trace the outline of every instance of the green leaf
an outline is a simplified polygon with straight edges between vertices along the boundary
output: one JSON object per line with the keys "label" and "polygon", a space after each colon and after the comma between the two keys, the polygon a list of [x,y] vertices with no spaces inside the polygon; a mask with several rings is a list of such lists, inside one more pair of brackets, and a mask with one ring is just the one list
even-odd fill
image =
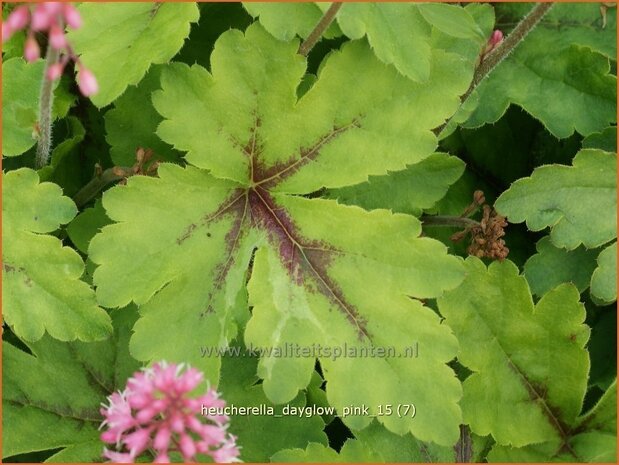
{"label": "green leaf", "polygon": [[617,300],[617,244],[615,241],[613,244],[605,248],[599,255],[597,259],[598,266],[593,273],[591,280],[591,293],[593,297],[605,303],[611,303]]}
{"label": "green leaf", "polygon": [[416,439],[409,434],[403,436],[392,433],[374,421],[370,426],[360,431],[355,431],[354,433],[357,440],[371,450],[379,452],[383,462],[390,463],[429,463],[433,462],[444,463],[454,462],[455,456],[453,447],[441,446],[430,443],[424,443]]}
{"label": "green leaf", "polygon": [[579,295],[575,287],[569,284],[562,284],[549,292],[534,306],[526,280],[518,274],[518,268],[509,261],[492,263],[488,269],[478,258],[466,259],[467,276],[462,285],[438,300],[439,310],[460,341],[459,361],[473,372],[463,383],[464,396],[461,403],[464,421],[474,433],[483,436],[491,434],[498,444],[518,447],[546,441],[565,441],[580,412],[586,390],[590,363],[588,354],[584,347],[589,337],[589,328],[583,324],[585,317],[584,306],[578,302]]}
{"label": "green leaf", "polygon": [[[196,341],[205,346],[224,348],[246,321],[249,308],[244,296],[250,260],[249,303],[253,309],[243,337],[247,345],[285,350],[286,344],[365,350],[391,347],[398,354],[415,344],[433,348],[422,357],[334,357],[323,353],[301,358],[262,354],[257,370],[267,399],[277,404],[289,402],[310,383],[316,358],[321,359],[329,403],[341,412],[345,406],[366,404],[374,415],[379,404],[418,403],[416,418],[381,417],[387,428],[400,434],[410,431],[420,439],[451,446],[458,438],[460,384],[447,364],[455,355],[457,342],[433,311],[408,296],[432,299],[462,280],[461,260],[447,255],[444,245],[420,236],[421,228],[418,219],[381,210],[369,212],[329,200],[300,197],[323,187],[340,187],[419,162],[433,154],[437,139],[430,130],[456,110],[460,94],[469,83],[458,71],[462,61],[440,49],[432,53],[433,75],[425,84],[413,83],[376,59],[363,41],[348,43],[328,57],[314,86],[297,102],[296,90],[305,70],[305,59],[297,54],[298,43],[277,42],[256,23],[244,33],[232,30],[220,35],[211,58],[212,75],[200,66],[173,65],[162,73],[162,89],[153,95],[154,106],[164,118],[157,132],[163,140],[188,153],[189,167],[161,164],[158,178],[136,176],[103,194],[103,207],[115,224],[107,226],[90,242],[90,258],[99,265],[93,276],[100,304],[111,308],[134,302],[140,306],[141,319],[135,324],[131,352],[140,360],[162,359],[187,362],[204,369],[214,384],[219,378],[219,359],[201,356]],[[372,418],[362,415],[349,415],[343,421],[352,428],[362,429]],[[379,386],[363,383],[368,371],[381,380]]]}
{"label": "green leaf", "polygon": [[162,142],[155,132],[162,119],[160,115],[156,112],[151,102],[151,94],[160,88],[159,82],[163,66],[153,66],[136,87],[130,86],[124,94],[115,101],[114,108],[105,113],[106,140],[111,145],[110,154],[114,164],[121,166],[132,166],[136,160],[135,152],[138,147],[153,150],[156,158],[163,161],[179,161],[180,153],[172,149],[169,145]]}
{"label": "green leaf", "polygon": [[586,149],[578,153],[573,161],[573,166],[551,165],[536,168],[531,176],[517,181],[497,199],[495,206],[501,214],[507,216],[510,222],[515,223],[526,221],[528,229],[538,231],[551,226],[550,238],[555,246],[572,250],[581,244],[590,249],[604,244],[616,237],[616,155],[598,150]]}
{"label": "green leaf", "polygon": [[232,28],[244,30],[252,23],[253,19],[240,2],[197,2],[201,14],[199,23],[193,23],[189,37],[180,52],[173,59],[190,65],[199,64],[210,70],[210,56],[217,38],[224,32]]}
{"label": "green leaf", "polygon": [[135,85],[142,79],[152,64],[164,63],[171,59],[181,48],[185,39],[189,35],[190,23],[198,21],[199,11],[195,3],[109,3],[100,5],[84,2],[78,8],[83,20],[82,28],[69,32],[68,38],[84,65],[94,73],[99,84],[99,92],[90,98],[96,106],[102,107],[112,102],[124,92],[128,85]]}
{"label": "green leaf", "polygon": [[616,153],[617,149],[617,130],[616,126],[611,126],[598,133],[593,133],[582,140],[582,148],[593,148]]}
{"label": "green leaf", "polygon": [[604,433],[617,434],[617,383],[615,379],[592,410],[581,417],[576,427],[581,430],[596,431]]}
{"label": "green leaf", "polygon": [[[616,60],[616,10],[608,9],[608,25],[603,29],[599,5],[573,3],[556,5],[541,22],[517,47],[478,87],[479,105],[464,126],[469,128],[496,122],[512,103],[518,105],[542,122],[552,134],[560,138],[568,137],[575,131],[585,135],[600,131],[616,120],[616,77],[610,74],[609,59]],[[498,23],[515,24],[531,7],[527,5],[506,5],[498,7]]]}
{"label": "green leaf", "polygon": [[388,64],[393,64],[404,76],[417,81],[426,81],[430,75],[431,48],[429,43],[432,29],[419,10],[418,6],[413,4],[379,3],[344,3],[337,16],[338,23],[344,34],[352,39],[359,39],[367,35],[370,44],[379,59]]}
{"label": "green leaf", "polygon": [[[309,442],[327,444],[327,437],[323,431],[324,423],[318,415],[309,417],[294,415],[281,416],[282,406],[275,406],[265,395],[260,385],[256,384],[260,379],[255,375],[258,361],[256,357],[238,357],[230,355],[224,358],[222,365],[221,381],[218,388],[229,405],[260,408],[273,407],[274,415],[267,414],[231,415],[229,432],[238,437],[237,443],[242,445],[241,458],[244,462],[266,463],[275,452],[287,447],[303,447]],[[302,408],[307,405],[305,393],[299,393],[297,397],[288,404],[293,407]],[[234,348],[246,349],[241,346],[232,346],[230,354]]]}
{"label": "green leaf", "polygon": [[53,182],[61,186],[67,196],[74,195],[82,186],[82,173],[80,163],[81,154],[80,149],[85,137],[86,132],[84,127],[78,118],[71,116],[66,121],[69,131],[65,139],[57,145],[52,151],[50,163],[37,171],[42,182]]}
{"label": "green leaf", "polygon": [[367,209],[386,208],[398,213],[405,213],[419,216],[422,210],[432,208],[446,193],[450,185],[456,182],[463,172],[465,164],[459,158],[450,156],[444,153],[437,153],[416,164],[410,166],[405,170],[378,177],[371,177],[369,181],[359,185],[330,190],[327,196],[347,205],[357,205]]}
{"label": "green leaf", "polygon": [[[248,12],[252,16],[259,19],[264,28],[280,40],[288,41],[298,36],[306,39],[323,16],[323,12],[321,8],[318,4],[310,2],[288,3],[250,2],[243,2],[243,6]],[[326,38],[332,38],[342,34],[336,22],[333,22],[327,29],[323,35]]]}
{"label": "green leaf", "polygon": [[22,154],[34,145],[36,141],[35,129],[38,118],[38,109],[39,95],[44,66],[44,60],[39,60],[33,63],[27,63],[22,57],[16,57],[2,62],[2,116],[2,152],[3,156],[16,156]]}
{"label": "green leaf", "polygon": [[458,6],[441,3],[425,3],[417,5],[417,7],[424,18],[428,23],[436,27],[443,32],[454,37],[465,39],[476,39],[481,41],[485,40],[485,35],[467,10]]}
{"label": "green leaf", "polygon": [[[449,36],[471,40],[479,54],[479,49],[485,41],[485,36],[468,9],[451,5],[433,4],[416,5],[411,3],[406,4],[386,3],[344,3],[336,16],[336,20],[324,34],[326,38],[338,35],[339,31],[351,39],[361,39],[366,36],[377,57],[385,63],[394,65],[397,70],[405,76],[416,81],[426,81],[430,76],[432,57],[433,27]],[[279,39],[288,41],[296,36],[307,37],[319,21],[328,5],[319,3],[277,4],[245,2],[244,6],[252,16],[259,17],[261,24],[272,34]]]}
{"label": "green leaf", "polygon": [[501,446],[496,446],[490,451],[488,458],[490,462],[568,462],[615,463],[617,459],[616,451],[617,445],[617,414],[617,389],[615,380],[593,409],[581,418],[571,431],[569,436],[564,443],[551,442],[522,448],[513,448]]}
{"label": "green leaf", "polygon": [[69,237],[78,250],[86,255],[89,244],[92,238],[105,226],[111,223],[110,219],[107,216],[100,200],[97,200],[94,206],[86,209],[80,213],[71,221],[67,227],[67,233]]}
{"label": "green leaf", "polygon": [[327,446],[315,443],[310,443],[305,450],[301,449],[290,449],[280,451],[271,458],[271,462],[278,463],[278,462],[311,463],[363,463],[367,462],[374,463],[384,463],[384,461],[379,453],[371,449],[362,443],[353,439],[348,439],[339,453]]}
{"label": "green leaf", "polygon": [[38,341],[46,330],[52,337],[66,341],[78,339],[85,341],[102,340],[111,333],[110,319],[106,312],[97,306],[93,290],[79,279],[85,268],[80,256],[73,250],[63,246],[60,240],[48,234],[56,230],[62,224],[68,223],[76,214],[76,208],[71,199],[63,196],[60,187],[51,183],[39,183],[38,175],[32,170],[25,168],[3,174],[3,248],[2,252],[3,274],[3,291],[2,302],[5,319],[19,337],[29,341]]}
{"label": "green leaf", "polygon": [[106,341],[94,343],[64,343],[45,336],[37,342],[28,342],[29,354],[8,343],[3,341],[3,458],[28,452],[62,448],[49,461],[64,461],[79,462],[100,461],[103,448],[98,427],[103,419],[99,411],[100,405],[114,390],[123,389],[127,377],[140,366],[129,356],[126,348],[129,335],[129,326],[135,319],[135,310],[123,309],[114,313],[115,336]]}
{"label": "green leaf", "polygon": [[[617,52],[616,41],[616,20],[617,16],[615,8],[609,8],[606,14],[607,20],[604,26],[599,4],[582,2],[576,3],[565,3],[557,2],[542,19],[534,31],[535,35],[544,37],[553,48],[563,49],[575,44],[588,47],[612,59],[616,59]],[[531,3],[513,3],[498,3],[494,5],[497,17],[497,26],[509,28],[513,26],[532,9]]]}
{"label": "green leaf", "polygon": [[548,237],[544,237],[536,245],[538,253],[530,257],[525,264],[524,273],[533,294],[541,296],[561,283],[572,282],[581,293],[588,288],[596,265],[595,260],[598,251],[588,250],[581,246],[571,251],[555,247]]}

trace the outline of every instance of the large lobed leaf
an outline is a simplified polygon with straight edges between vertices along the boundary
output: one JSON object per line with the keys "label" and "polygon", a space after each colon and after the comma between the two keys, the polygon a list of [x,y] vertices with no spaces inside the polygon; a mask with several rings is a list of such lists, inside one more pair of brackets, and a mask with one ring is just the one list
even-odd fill
{"label": "large lobed leaf", "polygon": [[[572,251],[582,244],[588,249],[603,246],[616,239],[616,201],[616,154],[594,149],[583,149],[574,157],[573,166],[547,165],[535,169],[531,177],[518,180],[496,200],[496,208],[502,214],[508,217],[508,221],[518,223],[526,220],[528,228],[536,232],[550,226],[550,239],[554,246]],[[616,301],[616,270],[613,266],[614,251],[617,245],[613,244],[605,248],[598,258],[598,267],[594,273],[594,283],[591,289],[593,296],[604,302]],[[579,251],[574,251],[569,255],[575,258]]]}
{"label": "large lobed leaf", "polygon": [[55,338],[66,341],[78,339],[85,341],[101,340],[107,337],[112,329],[109,317],[105,311],[97,306],[94,292],[86,283],[79,280],[85,269],[81,257],[71,248],[63,247],[60,240],[48,234],[58,229],[61,224],[68,223],[75,215],[77,210],[72,200],[62,195],[61,189],[54,183],[40,183],[37,173],[26,167],[3,175],[3,202],[2,209],[3,217],[2,282],[3,286],[2,305],[6,321],[17,335],[28,341],[37,341],[47,332]]}
{"label": "large lobed leaf", "polygon": [[496,208],[512,222],[520,223],[526,220],[528,228],[533,231],[538,231],[551,226],[551,241],[556,245],[571,250],[582,244],[589,248],[597,247],[606,243],[616,237],[616,154],[593,149],[586,149],[579,152],[573,160],[573,166],[548,165],[537,168],[530,177],[518,180],[496,200]]}
{"label": "large lobed leaf", "polygon": [[[536,118],[540,120],[553,135],[560,138],[568,137],[575,131],[586,135],[602,130],[616,119],[616,77],[612,74],[609,60],[616,60],[616,7],[607,10],[607,23],[604,28],[598,4],[570,3],[557,3],[541,22],[493,72],[478,86],[479,102],[464,127],[477,127],[487,123],[494,123],[504,114],[510,104],[519,105]],[[525,4],[517,5],[497,5],[498,27],[514,25],[531,7]]]}
{"label": "large lobed leaf", "polygon": [[180,49],[190,30],[190,23],[198,21],[199,12],[196,4],[192,2],[184,3],[139,2],[135,3],[109,3],[99,4],[84,2],[78,7],[84,23],[80,29],[71,31],[68,35],[72,45],[84,64],[95,74],[100,87],[99,92],[91,97],[94,104],[101,107],[111,103],[124,92],[128,85],[137,84],[144,76],[151,64],[164,63],[171,59]]}
{"label": "large lobed leaf", "polygon": [[[244,33],[232,30],[220,35],[211,58],[212,74],[199,66],[173,65],[162,71],[161,90],[153,94],[153,103],[164,119],[157,130],[161,139],[187,154],[188,168],[163,163],[158,178],[136,177],[104,194],[103,204],[113,223],[91,241],[90,258],[99,265],[93,276],[99,300],[103,306],[118,307],[136,301],[142,313],[131,342],[132,353],[140,360],[162,359],[190,362],[206,370],[211,381],[219,379],[219,359],[200,356],[199,346],[225,347],[247,318],[248,301],[253,310],[244,335],[247,345],[285,350],[286,345],[367,348],[392,347],[399,353],[416,342],[425,350],[420,358],[336,358],[323,354],[320,359],[327,384],[327,398],[334,407],[366,404],[372,414],[381,403],[417,403],[416,418],[380,417],[388,429],[401,433],[410,431],[421,439],[451,446],[458,438],[460,384],[446,363],[455,356],[456,341],[435,313],[410,297],[433,298],[462,281],[462,264],[437,241],[418,237],[421,231],[419,220],[384,210],[369,212],[328,200],[299,197],[325,187],[341,187],[418,162],[433,154],[437,141],[431,130],[457,109],[460,95],[468,85],[468,78],[457,72],[462,60],[439,49],[432,51],[432,75],[423,85],[410,81],[376,59],[364,42],[351,42],[327,57],[315,84],[297,102],[296,91],[305,70],[305,59],[296,54],[298,43],[280,43],[255,24]],[[316,357],[283,357],[264,353],[257,368],[266,396],[274,403],[290,402],[311,380]],[[358,430],[371,422],[368,416],[349,416],[344,421]],[[247,296],[245,290],[248,266],[255,250]],[[381,380],[380,384],[365,383],[368,371]]]}
{"label": "large lobed leaf", "polygon": [[469,424],[473,432],[480,435],[492,435],[498,445],[520,447],[542,443],[550,444],[547,459],[560,451],[570,452],[574,461],[580,461],[572,442],[572,435],[582,408],[590,365],[589,356],[584,347],[591,331],[584,323],[585,312],[577,291],[571,284],[562,284],[550,291],[534,306],[525,278],[518,275],[518,268],[509,261],[492,263],[488,269],[477,257],[466,260],[467,276],[462,285],[438,300],[439,309],[461,344],[458,360],[473,372],[463,383],[464,394],[462,404],[464,422]]}
{"label": "large lobed leaf", "polygon": [[36,342],[27,342],[29,353],[7,342],[3,342],[2,360],[3,372],[3,441],[2,458],[30,452],[58,449],[47,461],[52,462],[94,462],[102,460],[103,444],[99,438],[100,432],[98,428],[103,419],[99,411],[100,405],[114,390],[123,389],[127,378],[139,367],[138,363],[128,355],[127,345],[130,334],[130,326],[135,320],[136,312],[134,307],[113,312],[115,335],[106,341],[91,343],[76,342],[70,343],[61,342],[46,336]]}

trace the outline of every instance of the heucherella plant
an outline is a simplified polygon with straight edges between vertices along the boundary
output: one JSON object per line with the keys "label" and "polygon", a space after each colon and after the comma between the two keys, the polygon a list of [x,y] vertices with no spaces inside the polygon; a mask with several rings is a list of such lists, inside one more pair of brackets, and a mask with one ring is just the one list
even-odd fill
{"label": "heucherella plant", "polygon": [[3,216],[2,459],[7,462],[350,462],[616,462],[616,8],[609,4],[368,2],[213,3],[195,2],[47,2],[3,5]]}
{"label": "heucherella plant", "polygon": [[100,410],[105,419],[101,426],[106,429],[101,436],[102,441],[116,445],[117,451],[105,449],[103,455],[112,462],[134,463],[140,454],[149,448],[156,452],[154,463],[170,463],[171,453],[179,453],[185,462],[196,462],[198,455],[211,456],[216,463],[227,463],[236,461],[239,451],[235,443],[235,437],[226,432],[229,417],[216,411],[223,411],[225,403],[214,389],[209,388],[206,394],[195,397],[190,395],[204,380],[203,374],[196,369],[161,362],[134,374],[128,381],[126,389],[108,396],[109,403]]}

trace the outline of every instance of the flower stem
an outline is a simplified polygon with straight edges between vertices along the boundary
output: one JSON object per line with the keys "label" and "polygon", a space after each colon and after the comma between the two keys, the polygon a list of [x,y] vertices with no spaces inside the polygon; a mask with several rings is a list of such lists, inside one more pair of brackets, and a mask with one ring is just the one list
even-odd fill
{"label": "flower stem", "polygon": [[48,45],[46,57],[46,62],[41,86],[40,97],[39,117],[38,121],[39,129],[39,134],[36,151],[35,168],[39,169],[47,165],[49,160],[52,138],[52,112],[54,93],[54,82],[47,77],[49,67],[57,62],[59,57],[59,51]]}
{"label": "flower stem", "polygon": [[428,215],[423,215],[421,219],[423,226],[457,227],[460,228],[474,227],[481,226],[479,222],[472,219],[466,217],[456,216]]}
{"label": "flower stem", "polygon": [[[472,81],[468,89],[461,97],[461,103],[460,108],[462,107],[476,88],[495,68],[501,61],[507,57],[528,34],[539,22],[547,12],[554,4],[550,2],[536,3],[531,11],[521,20],[507,37],[491,52],[485,57],[476,70]],[[452,120],[455,115],[437,128],[432,131],[438,136]]]}
{"label": "flower stem", "polygon": [[79,209],[91,200],[102,190],[109,184],[113,182],[118,181],[124,178],[126,174],[132,172],[130,167],[113,167],[97,174],[83,187],[73,196],[73,200]]}
{"label": "flower stem", "polygon": [[298,53],[304,56],[307,56],[323,34],[334,20],[337,13],[342,6],[342,3],[334,2],[328,9],[304,42],[299,47]]}

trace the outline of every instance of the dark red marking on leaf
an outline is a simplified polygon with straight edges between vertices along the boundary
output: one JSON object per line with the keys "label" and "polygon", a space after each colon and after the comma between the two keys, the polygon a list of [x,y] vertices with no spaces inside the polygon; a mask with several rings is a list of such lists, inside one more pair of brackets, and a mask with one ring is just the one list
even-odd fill
{"label": "dark red marking on leaf", "polygon": [[542,412],[549,421],[553,428],[556,430],[562,441],[561,449],[577,457],[576,453],[569,444],[570,434],[570,427],[561,420],[561,413],[558,408],[550,404],[547,394],[548,389],[546,385],[529,379],[525,373],[508,357],[508,365],[521,379],[524,386],[528,393],[531,400],[535,403],[541,406]]}
{"label": "dark red marking on leaf", "polygon": [[[322,293],[342,311],[346,317],[357,329],[360,338],[369,337],[366,321],[354,306],[347,302],[340,287],[328,276],[327,269],[334,255],[341,252],[319,242],[304,239],[296,226],[284,209],[278,206],[268,190],[289,177],[318,157],[322,148],[348,130],[359,126],[358,120],[353,120],[350,124],[334,128],[310,147],[300,149],[299,154],[290,157],[288,162],[266,167],[258,160],[263,147],[260,137],[261,119],[256,114],[247,143],[231,138],[231,142],[249,159],[251,187],[247,190],[237,189],[220,209],[203,219],[202,224],[209,223],[222,214],[233,211],[237,212],[237,218],[225,241],[228,255],[226,262],[219,265],[213,290],[208,298],[208,307],[200,314],[201,318],[212,311],[213,293],[220,289],[234,261],[234,255],[244,231],[243,225],[248,212],[251,217],[251,226],[266,231],[270,241],[276,248],[280,258],[291,279],[299,285],[308,284],[304,282],[304,273],[311,275],[316,285],[316,290]],[[177,240],[179,245],[193,235],[199,226],[191,223]]]}
{"label": "dark red marking on leaf", "polygon": [[6,263],[3,263],[3,270],[6,272],[11,272],[15,271],[15,267]]}
{"label": "dark red marking on leaf", "polygon": [[270,241],[278,250],[281,261],[292,279],[299,285],[304,285],[304,273],[312,276],[320,291],[343,312],[345,316],[356,328],[360,339],[364,337],[370,338],[367,328],[367,322],[353,305],[348,303],[340,287],[328,276],[327,269],[333,255],[342,253],[322,243],[303,238],[298,228],[283,208],[278,206],[269,192],[258,185],[249,191],[249,203],[251,211],[253,225],[266,231]]}
{"label": "dark red marking on leaf", "polygon": [[237,200],[233,205],[238,205],[235,208],[236,218],[232,228],[227,233],[225,239],[227,257],[225,262],[218,264],[215,270],[216,276],[213,287],[208,296],[208,303],[205,309],[200,315],[201,318],[214,311],[213,302],[215,292],[220,291],[229,272],[232,266],[235,262],[235,254],[238,250],[239,245],[243,236],[247,231],[243,227],[249,212],[249,201],[247,195],[243,195],[241,203]]}
{"label": "dark red marking on leaf", "polygon": [[[213,221],[221,216],[234,210],[235,206],[245,197],[245,190],[238,189],[234,191],[229,197],[215,212],[205,215],[200,221],[200,226],[208,226]],[[180,245],[192,236],[198,227],[197,223],[191,223],[176,240],[177,245]]]}
{"label": "dark red marking on leaf", "polygon": [[4,272],[8,273],[15,272],[22,273],[23,275],[24,280],[24,284],[29,287],[32,287],[32,280],[28,275],[25,268],[23,267],[16,267],[12,265],[5,263],[2,264]]}
{"label": "dark red marking on leaf", "polygon": [[359,123],[356,119],[346,125],[333,128],[329,133],[324,135],[315,143],[309,147],[300,149],[298,156],[293,156],[286,162],[280,163],[267,167],[258,160],[258,153],[254,152],[253,162],[252,179],[255,183],[266,189],[272,188],[294,174],[304,166],[318,157],[322,148],[342,134],[351,129],[359,127]]}

